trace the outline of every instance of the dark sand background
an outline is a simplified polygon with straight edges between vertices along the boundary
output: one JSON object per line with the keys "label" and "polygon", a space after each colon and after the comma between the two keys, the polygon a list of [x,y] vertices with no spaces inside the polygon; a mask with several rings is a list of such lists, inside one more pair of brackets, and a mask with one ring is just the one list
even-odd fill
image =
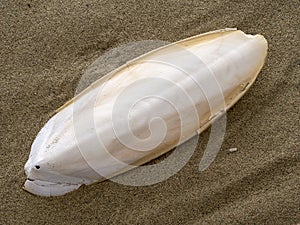
{"label": "dark sand background", "polygon": [[[181,1],[177,0],[171,1],[156,0],[152,1],[90,1],[0,1],[0,57],[1,111],[1,181],[0,224],[157,224],[295,224],[300,222],[299,119],[299,38],[299,1]],[[87,67],[99,56],[110,49],[129,42],[141,40],[156,40],[175,41],[201,33],[227,27],[236,27],[248,33],[262,33],[269,42],[269,52],[267,61],[255,84],[250,90],[227,114],[228,119],[226,135],[222,148],[216,159],[209,169],[202,173],[198,172],[198,165],[203,153],[209,134],[209,130],[201,135],[202,141],[189,163],[178,173],[167,181],[148,187],[133,187],[120,185],[110,181],[86,187],[62,197],[45,198],[34,196],[22,190],[22,186],[25,179],[23,168],[28,156],[31,144],[38,132],[56,109],[73,96],[78,82]],[[227,152],[230,147],[237,147],[239,151],[232,153]]]}

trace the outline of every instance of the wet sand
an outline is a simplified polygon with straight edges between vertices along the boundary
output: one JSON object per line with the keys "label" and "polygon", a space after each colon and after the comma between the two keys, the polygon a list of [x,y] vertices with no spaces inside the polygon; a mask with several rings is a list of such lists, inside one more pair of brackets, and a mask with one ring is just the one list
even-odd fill
{"label": "wet sand", "polygon": [[[295,224],[300,222],[299,201],[300,203],[299,110],[299,39],[296,35],[299,28],[297,9],[300,4],[296,1],[194,1],[122,1],[75,1],[71,4],[63,1],[9,1],[0,3],[0,40],[1,128],[0,189],[1,193],[0,212],[0,224],[199,224]],[[23,169],[33,141],[38,132],[53,113],[55,109],[74,96],[77,84],[87,67],[97,58],[109,50],[126,43],[143,40],[161,40],[171,42],[205,32],[220,29],[226,27],[236,27],[247,33],[264,35],[269,43],[269,54],[265,65],[253,87],[227,114],[227,128],[224,142],[219,154],[208,170],[200,173],[198,167],[209,136],[209,130],[203,133],[197,149],[189,163],[178,173],[166,181],[155,185],[144,187],[125,186],[109,181],[85,187],[62,197],[45,198],[34,196],[21,189],[26,178]],[[230,152],[229,148],[238,148],[237,152]]]}

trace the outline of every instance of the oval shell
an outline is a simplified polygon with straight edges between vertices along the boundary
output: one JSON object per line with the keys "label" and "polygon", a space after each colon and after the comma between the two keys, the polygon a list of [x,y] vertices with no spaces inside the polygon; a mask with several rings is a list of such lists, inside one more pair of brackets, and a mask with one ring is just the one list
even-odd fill
{"label": "oval shell", "polygon": [[243,96],[253,83],[262,67],[267,53],[267,42],[262,35],[246,35],[242,31],[233,29],[225,29],[199,35],[156,49],[129,62],[95,82],[60,108],[41,130],[33,143],[30,155],[25,167],[27,178],[24,189],[36,195],[49,196],[62,195],[78,188],[83,184],[89,184],[124,172],[132,168],[130,165],[141,165],[161,155],[206,129],[218,116],[227,110]]}

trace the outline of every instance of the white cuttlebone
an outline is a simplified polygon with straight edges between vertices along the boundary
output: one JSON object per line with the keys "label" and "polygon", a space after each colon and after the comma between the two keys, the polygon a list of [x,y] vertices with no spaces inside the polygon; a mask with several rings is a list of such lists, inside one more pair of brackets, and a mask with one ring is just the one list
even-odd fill
{"label": "white cuttlebone", "polygon": [[[60,108],[41,130],[32,145],[30,156],[25,166],[25,171],[27,178],[24,189],[32,193],[44,196],[53,196],[62,195],[78,188],[83,184],[90,184],[102,179],[121,173],[131,168],[128,164],[140,165],[153,159],[177,146],[208,127],[216,116],[228,109],[243,96],[253,83],[262,67],[267,53],[267,42],[262,35],[246,35],[242,31],[234,29],[225,29],[199,35],[159,48],[131,61],[95,82]],[[130,115],[127,106],[133,104],[130,100],[134,101],[140,100],[131,108]],[[124,126],[130,124],[131,133]],[[161,119],[151,121],[156,116]],[[163,141],[158,145],[154,144]]]}

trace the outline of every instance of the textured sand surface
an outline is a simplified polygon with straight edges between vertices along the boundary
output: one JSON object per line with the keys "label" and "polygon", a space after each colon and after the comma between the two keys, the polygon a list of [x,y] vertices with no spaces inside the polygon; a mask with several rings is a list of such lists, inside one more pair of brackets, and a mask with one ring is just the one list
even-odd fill
{"label": "textured sand surface", "polygon": [[[299,103],[299,30],[299,1],[181,1],[177,0],[131,1],[93,1],[0,1],[0,41],[1,129],[0,188],[1,197],[0,208],[0,224],[206,224],[295,224],[300,222]],[[187,165],[178,173],[165,182],[146,187],[136,187],[124,186],[110,181],[86,187],[62,197],[45,198],[34,196],[22,190],[25,177],[23,167],[28,157],[31,144],[39,130],[57,108],[73,96],[78,82],[85,70],[96,58],[110,49],[133,41],[146,40],[162,40],[172,42],[201,33],[227,27],[236,27],[247,33],[262,33],[269,42],[269,54],[265,65],[255,84],[250,90],[227,114],[227,130],[222,148],[216,159],[209,169],[202,173],[198,172],[198,165],[203,153],[209,134],[209,130],[203,133],[197,150]],[[230,154],[229,149],[235,147],[239,150]]]}

